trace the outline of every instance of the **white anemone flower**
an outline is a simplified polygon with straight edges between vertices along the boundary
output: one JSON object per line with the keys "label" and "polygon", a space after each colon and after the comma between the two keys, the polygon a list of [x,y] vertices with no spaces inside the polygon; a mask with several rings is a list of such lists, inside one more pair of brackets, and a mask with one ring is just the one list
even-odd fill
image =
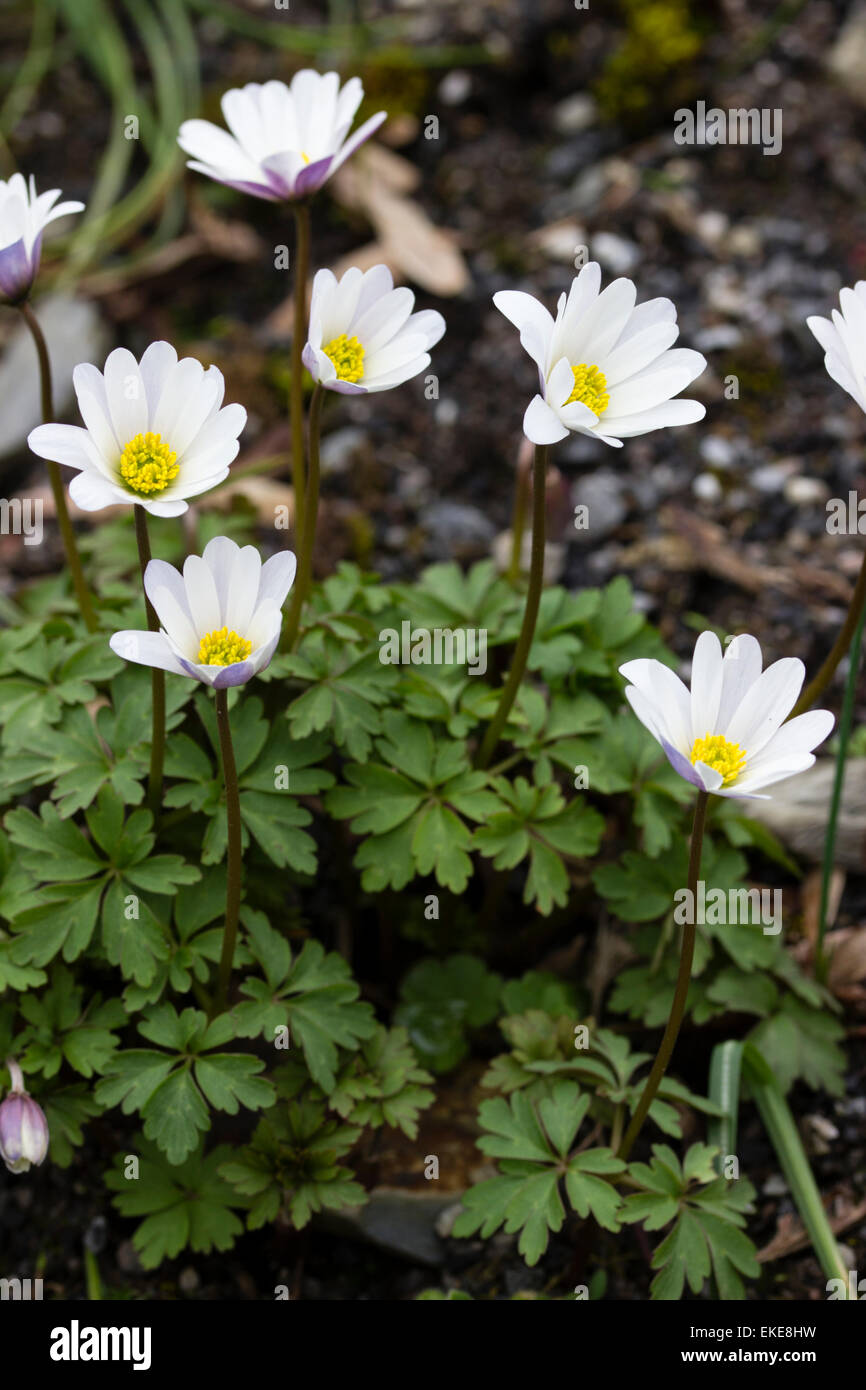
{"label": "white anemone flower", "polygon": [[866,412],[866,281],[858,281],[853,288],[843,288],[840,293],[840,310],[832,310],[832,320],[813,315],[807,319],[807,324],[825,352],[825,367],[831,378],[853,397],[862,411]]}
{"label": "white anemone flower", "polygon": [[104,374],[88,363],[76,366],[72,380],[85,428],[56,424],[38,426],[27,438],[31,449],[41,457],[78,470],[69,487],[70,498],[83,510],[94,511],[117,504],[139,504],[155,516],[178,516],[188,509],[187,499],[209,490],[224,480],[239,449],[238,438],[246,422],[246,410],[238,404],[222,406],[226,382],[215,366],[206,369],[194,358],[180,359],[168,342],[152,342],[139,361],[125,348],[114,349],[106,360]]}
{"label": "white anemone flower", "polygon": [[406,287],[394,288],[391,272],[382,264],[363,272],[355,266],[347,270],[339,281],[329,269],[319,270],[314,277],[311,300],[309,335],[302,359],[316,381],[328,389],[348,394],[383,391],[401,384],[430,365],[429,350],[445,333],[445,319],[435,310],[413,313],[414,293]]}
{"label": "white anemone flower", "polygon": [[161,624],[159,632],[126,630],[115,633],[110,640],[111,649],[121,658],[192,678],[218,689],[243,684],[269,665],[279,640],[282,616],[280,611],[294,579],[297,561],[291,552],[283,551],[263,562],[254,546],[240,547],[228,537],[216,537],[209,542],[201,556],[188,556],[181,573],[165,561],[151,560],[145,569],[144,588]]}
{"label": "white anemone flower", "polygon": [[501,291],[493,296],[496,307],[520,330],[520,342],[539,368],[540,390],[527,407],[523,423],[524,434],[536,445],[554,444],[574,431],[592,435],[611,446],[620,447],[624,438],[664,427],[696,422],[705,416],[705,406],[694,400],[671,399],[705,370],[706,360],[697,350],[671,348],[678,336],[675,305],[667,298],[657,298],[636,306],[636,286],[627,278],[616,279],[600,293],[601,273],[598,263],[588,263],[573,280],[569,293],[560,295],[555,319],[535,297],[519,291]]}
{"label": "white anemone flower", "polygon": [[84,210],[84,204],[75,200],[57,204],[61,192],[58,188],[37,195],[34,178],[30,176],[29,187],[21,173],[14,173],[7,182],[0,180],[0,303],[18,304],[27,296],[39,269],[43,233],[46,226],[57,219]]}
{"label": "white anemone flower", "polygon": [[178,144],[192,157],[187,166],[217,181],[269,201],[295,200],[314,194],[386,119],[385,111],[372,116],[349,137],[349,131],[363,96],[363,84],[354,76],[341,87],[337,72],[321,74],[309,68],[296,73],[289,86],[277,79],[226,91],[220,103],[230,132],[201,118],[185,121],[179,129]]}
{"label": "white anemone flower", "polygon": [[723,654],[717,635],[704,631],[698,638],[693,655],[691,693],[672,670],[655,659],[632,660],[618,669],[631,684],[624,691],[635,714],[661,745],[674,770],[699,789],[724,797],[766,799],[759,790],[803,771],[815,763],[813,749],[830,735],[835,717],[827,710],[812,710],[785,722],[799,695],[806,671],[798,658],[781,658],[762,672],[761,646],[753,636],[739,635],[730,642]]}

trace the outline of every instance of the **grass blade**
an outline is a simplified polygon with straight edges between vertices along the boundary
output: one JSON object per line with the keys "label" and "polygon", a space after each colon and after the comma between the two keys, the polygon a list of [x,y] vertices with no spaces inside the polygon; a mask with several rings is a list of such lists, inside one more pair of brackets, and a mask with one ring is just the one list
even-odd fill
{"label": "grass blade", "polygon": [[775,1150],[792,1195],[826,1279],[841,1279],[848,1295],[848,1269],[843,1262],[789,1106],[775,1076],[763,1056],[752,1043],[742,1044],[742,1073]]}

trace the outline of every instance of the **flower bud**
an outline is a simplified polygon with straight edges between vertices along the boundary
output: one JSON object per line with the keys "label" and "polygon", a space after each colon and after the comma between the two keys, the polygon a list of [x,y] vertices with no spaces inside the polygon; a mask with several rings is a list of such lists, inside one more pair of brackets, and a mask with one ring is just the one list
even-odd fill
{"label": "flower bud", "polygon": [[33,1165],[39,1166],[47,1156],[49,1141],[49,1129],[45,1115],[41,1108],[23,1088],[23,1078],[18,1064],[10,1059],[7,1064],[11,1079],[10,1092],[0,1106],[0,1154],[8,1170],[15,1173],[27,1171]]}

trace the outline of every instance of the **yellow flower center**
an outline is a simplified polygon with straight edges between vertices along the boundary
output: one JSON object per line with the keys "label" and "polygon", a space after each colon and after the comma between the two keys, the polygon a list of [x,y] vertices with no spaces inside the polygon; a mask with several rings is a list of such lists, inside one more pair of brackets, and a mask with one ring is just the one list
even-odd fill
{"label": "yellow flower center", "polygon": [[251,654],[252,646],[250,641],[239,636],[234,630],[230,631],[225,627],[205,634],[200,641],[198,660],[201,665],[226,666],[245,660]]}
{"label": "yellow flower center", "polygon": [[571,394],[566,401],[566,405],[579,401],[587,405],[597,416],[601,416],[607,408],[610,398],[606,388],[607,384],[605,376],[595,364],[580,363],[571,367],[574,379],[574,387]]}
{"label": "yellow flower center", "polygon": [[119,465],[120,476],[132,492],[143,496],[164,491],[176,477],[179,471],[175,453],[158,433],[147,432],[138,434],[126,444],[122,452]]}
{"label": "yellow flower center", "polygon": [[339,379],[355,383],[362,379],[364,372],[365,349],[356,337],[349,338],[346,334],[342,334],[323,347],[323,352],[332,361]]}
{"label": "yellow flower center", "polygon": [[301,156],[305,164],[310,164],[310,158],[305,152],[301,151]]}
{"label": "yellow flower center", "polygon": [[735,781],[742,771],[746,761],[746,754],[739,745],[730,742],[720,735],[712,735],[708,734],[703,738],[699,738],[694,741],[690,757],[692,765],[700,761],[722,774],[724,786],[729,786]]}

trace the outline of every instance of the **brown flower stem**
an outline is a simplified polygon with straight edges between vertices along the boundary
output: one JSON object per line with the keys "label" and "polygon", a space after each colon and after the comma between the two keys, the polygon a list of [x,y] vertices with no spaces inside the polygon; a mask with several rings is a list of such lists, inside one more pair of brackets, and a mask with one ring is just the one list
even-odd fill
{"label": "brown flower stem", "polygon": [[310,257],[310,216],[308,204],[298,201],[294,205],[295,229],[294,295],[294,322],[291,350],[290,411],[296,550],[300,552],[304,542],[305,498],[306,491],[304,453],[303,390],[303,366],[302,355],[307,333],[307,287]]}
{"label": "brown flower stem", "polygon": [[514,502],[511,530],[511,555],[506,577],[512,584],[516,584],[520,578],[523,541],[526,524],[530,488],[529,479],[532,456],[532,451],[528,441],[523,439],[516,468]]}
{"label": "brown flower stem", "polygon": [[302,607],[308,597],[311,584],[313,551],[315,543],[320,481],[319,447],[320,441],[321,415],[325,392],[321,385],[317,384],[311,401],[309,421],[309,441],[308,446],[309,468],[303,529],[304,540],[299,557],[299,566],[294,585],[283,644],[284,651],[292,651],[297,640]]}
{"label": "brown flower stem", "polygon": [[[152,666],[152,730],[148,795],[148,804],[155,818],[161,806],[162,796],[166,716],[165,701],[165,673],[163,669]],[[137,545],[143,586],[146,568],[151,559],[151,550],[145,509],[136,503],[133,507]],[[145,591],[145,599],[148,629],[153,632],[159,632],[159,620]]]}
{"label": "brown flower stem", "polygon": [[804,688],[789,717],[793,718],[811,708],[816,702],[830,683],[837,668],[848,650],[857,627],[866,602],[866,553],[865,553],[858,578],[845,620],[831,651],[815,676]]}
{"label": "brown flower stem", "polygon": [[503,688],[497,708],[484,736],[476,758],[476,767],[482,769],[487,767],[500,739],[525,672],[536,624],[544,577],[546,481],[548,446],[536,445],[533,464],[533,520],[529,584],[521,629],[507,680]]}
{"label": "brown flower stem", "polygon": [[241,824],[239,787],[232,741],[226,689],[217,689],[215,693],[217,721],[226,798],[227,822],[227,881],[225,923],[214,1008],[214,1012],[220,1012],[226,1007],[238,926],[241,891]]}
{"label": "brown flower stem", "polygon": [[[47,467],[58,522],[67,562],[81,614],[89,631],[95,632],[98,626],[91,597],[85,579],[74,531],[69,514],[59,466],[55,461],[47,460]],[[44,423],[52,423],[53,412],[51,366],[46,341],[35,314],[29,304],[25,300],[18,307],[34,341],[39,362],[42,418]]]}
{"label": "brown flower stem", "polygon": [[683,1019],[690,984],[696,932],[694,904],[695,904],[709,794],[703,790],[698,793],[692,830],[688,874],[689,901],[693,907],[684,926],[679,971],[669,1017],[659,1049],[639,1102],[617,1151],[617,1158],[627,1160],[657,1093],[673,1052]]}

